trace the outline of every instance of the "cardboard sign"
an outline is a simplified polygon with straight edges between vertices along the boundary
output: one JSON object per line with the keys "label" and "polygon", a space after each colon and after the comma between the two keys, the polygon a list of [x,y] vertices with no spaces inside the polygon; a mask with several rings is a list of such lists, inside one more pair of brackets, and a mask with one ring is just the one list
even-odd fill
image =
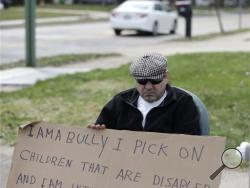
{"label": "cardboard sign", "polygon": [[214,181],[208,178],[221,164],[220,158],[225,146],[225,139],[221,137],[183,135],[142,132],[110,130],[111,129],[99,130],[94,130],[87,128],[57,125],[43,122],[28,125],[20,130],[16,145],[12,162],[12,166],[8,181],[7,188],[219,188],[220,176],[216,177]]}

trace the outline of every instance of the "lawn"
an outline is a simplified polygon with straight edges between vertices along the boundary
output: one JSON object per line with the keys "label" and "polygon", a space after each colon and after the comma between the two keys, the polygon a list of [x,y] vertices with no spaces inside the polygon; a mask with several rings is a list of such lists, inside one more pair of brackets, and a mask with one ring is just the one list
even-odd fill
{"label": "lawn", "polygon": [[[87,73],[80,73],[73,75],[69,75],[61,76],[57,78],[39,82],[34,86],[18,91],[8,93],[0,92],[0,119],[1,136],[10,143],[15,141],[18,126],[31,121],[42,120],[58,123],[77,125],[84,126],[94,122],[103,105],[116,93],[120,91],[133,86],[134,82],[130,77],[128,71],[128,64],[117,69],[103,70],[97,70]],[[250,141],[249,133],[250,111],[250,53],[234,53],[215,53],[193,54],[179,54],[168,57],[171,84],[187,89],[199,96],[208,108],[211,124],[211,135],[227,136],[227,147],[236,147],[243,141]]]}
{"label": "lawn", "polygon": [[[24,7],[11,7],[5,10],[1,10],[1,14],[0,21],[6,20],[10,20],[23,19],[25,18]],[[39,12],[39,9],[37,9],[36,16],[38,18],[56,17],[69,16],[76,16],[73,14],[67,14],[59,13],[43,12]]]}
{"label": "lawn", "polygon": [[[104,6],[100,5],[82,5],[84,4],[76,5],[55,5],[49,4],[51,5],[37,6],[36,9],[36,17],[39,18],[55,17],[68,16],[81,16],[81,13],[78,12],[74,13],[69,13],[67,12],[63,13],[63,11],[59,12],[54,11],[54,12],[50,10],[50,9],[63,10],[75,10],[79,11],[82,10],[82,14],[84,14],[84,10],[93,11],[103,11],[107,12],[114,8],[114,5],[108,5]],[[24,19],[25,9],[24,11],[24,6],[20,6],[16,7],[11,7],[7,9],[3,10],[1,10],[1,14],[0,21],[7,20]],[[49,10],[50,11],[45,11],[49,9]]]}
{"label": "lawn", "polygon": [[223,33],[213,32],[215,33],[204,34],[196,36],[191,37],[193,38],[189,38],[183,37],[184,38],[173,39],[172,41],[180,42],[187,41],[201,41],[208,40],[218,37],[224,36],[237,34],[247,32],[249,32],[250,30],[249,28],[245,28],[243,29],[234,30],[230,31],[227,31]]}
{"label": "lawn", "polygon": [[58,4],[47,4],[43,6],[38,6],[41,8],[45,8],[45,9],[49,8],[62,9],[79,10],[85,10],[100,11],[104,11],[108,12],[112,10],[112,9],[116,7],[116,5],[108,5],[92,4],[74,4],[70,5],[64,4],[65,5],[61,4],[62,5]]}

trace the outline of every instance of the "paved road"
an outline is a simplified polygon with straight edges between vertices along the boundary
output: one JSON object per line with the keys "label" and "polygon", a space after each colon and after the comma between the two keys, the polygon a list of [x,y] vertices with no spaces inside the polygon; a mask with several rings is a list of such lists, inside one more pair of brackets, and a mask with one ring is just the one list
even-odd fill
{"label": "paved road", "polygon": [[[127,33],[123,36],[119,37],[114,36],[113,32],[108,22],[104,22],[87,24],[82,24],[47,26],[41,26],[37,28],[37,57],[51,56],[60,54],[81,53],[85,53],[89,52],[96,53],[102,53],[115,52],[130,56],[130,51],[145,46],[153,49],[159,45],[167,41],[171,41],[173,39],[183,37],[185,29],[184,28],[185,24],[183,19],[179,17],[179,27],[176,35],[164,35],[156,37],[146,36],[138,36],[132,33]],[[17,29],[1,29],[1,64],[8,63],[22,59],[25,57],[24,28],[19,28]],[[201,16],[193,18],[193,36],[215,32],[219,32],[219,27],[217,19],[215,16]],[[238,14],[231,14],[225,13],[222,15],[225,32],[226,31],[238,29]],[[250,14],[244,14],[242,18],[242,26],[245,28],[250,28]]]}

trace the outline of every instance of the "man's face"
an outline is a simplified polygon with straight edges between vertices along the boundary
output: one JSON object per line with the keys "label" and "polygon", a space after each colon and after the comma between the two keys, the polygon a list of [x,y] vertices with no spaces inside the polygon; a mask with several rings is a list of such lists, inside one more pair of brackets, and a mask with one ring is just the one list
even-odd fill
{"label": "man's face", "polygon": [[165,76],[161,82],[157,84],[154,84],[149,81],[144,85],[144,84],[137,83],[136,87],[141,97],[148,102],[152,103],[152,102],[156,101],[162,97],[164,93],[166,88],[166,84],[168,83],[167,76]]}

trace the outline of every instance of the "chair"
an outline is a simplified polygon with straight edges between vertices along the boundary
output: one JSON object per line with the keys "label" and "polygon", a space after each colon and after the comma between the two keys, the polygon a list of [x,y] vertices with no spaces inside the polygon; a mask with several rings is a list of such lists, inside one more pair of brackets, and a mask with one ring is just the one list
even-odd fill
{"label": "chair", "polygon": [[201,135],[209,135],[210,133],[210,126],[208,112],[206,107],[203,102],[199,99],[199,97],[194,94],[193,93],[182,88],[176,87],[177,88],[187,93],[192,96],[194,102],[198,110],[199,116],[200,116],[199,123],[201,131]]}

